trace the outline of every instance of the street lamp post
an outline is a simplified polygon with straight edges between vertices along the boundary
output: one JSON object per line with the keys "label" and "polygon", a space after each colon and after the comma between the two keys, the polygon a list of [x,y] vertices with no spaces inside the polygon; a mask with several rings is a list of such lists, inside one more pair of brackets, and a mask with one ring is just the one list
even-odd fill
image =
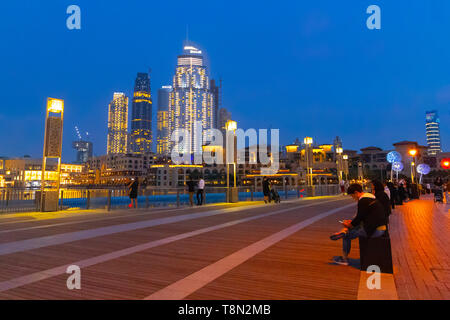
{"label": "street lamp post", "polygon": [[341,183],[342,179],[342,157],[343,149],[341,147],[337,147],[339,148],[336,148],[337,159],[336,161],[338,174],[339,184]]}
{"label": "street lamp post", "polygon": [[348,180],[348,155],[344,154],[343,157],[344,162],[343,167],[344,167],[343,170],[344,168],[345,179]]}
{"label": "street lamp post", "polygon": [[415,184],[415,166],[417,151],[416,149],[410,149],[408,153],[412,157],[411,166],[411,182],[412,180],[411,187],[411,198],[414,199],[418,199],[419,197],[419,190],[417,184]]}
{"label": "street lamp post", "polygon": [[307,184],[311,189],[311,195],[314,196],[315,194],[315,189],[313,185],[313,176],[312,172],[313,168],[313,160],[312,147],[313,139],[310,137],[306,137],[304,138],[305,150],[305,159],[307,172],[306,176],[307,180]]}
{"label": "street lamp post", "polygon": [[411,166],[411,180],[414,185],[414,175],[415,169],[414,171],[415,163],[415,157],[417,153],[417,150],[415,149],[410,149],[408,153],[412,157]]}
{"label": "street lamp post", "polygon": [[313,161],[311,153],[311,148],[313,141],[314,140],[310,137],[306,137],[304,138],[305,150],[305,156],[307,171],[307,183],[308,185],[312,185],[312,163]]}
{"label": "street lamp post", "polygon": [[[238,200],[237,184],[236,179],[236,146],[236,137],[235,132],[237,128],[237,121],[229,120],[225,123],[226,135],[226,153],[225,157],[227,180],[227,202],[237,202]],[[233,167],[233,177],[234,183],[232,188],[230,188],[229,173],[230,167],[230,163]]]}

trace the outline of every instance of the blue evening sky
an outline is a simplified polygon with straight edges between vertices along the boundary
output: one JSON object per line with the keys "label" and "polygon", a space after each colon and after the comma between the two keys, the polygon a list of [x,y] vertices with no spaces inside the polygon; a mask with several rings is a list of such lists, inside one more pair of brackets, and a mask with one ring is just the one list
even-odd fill
{"label": "blue evening sky", "polygon": [[[296,137],[312,136],[319,143],[331,143],[335,136],[341,136],[345,148],[358,149],[371,145],[390,149],[393,142],[408,139],[425,143],[425,110],[438,109],[441,120],[441,132],[444,150],[450,150],[450,0],[394,1],[366,0],[354,1],[230,1],[176,1],[23,0],[3,2],[0,15],[1,48],[0,53],[0,156],[24,156],[41,157],[46,97],[64,98],[66,110],[64,128],[63,161],[72,161],[76,157],[70,142],[76,138],[74,126],[78,125],[82,132],[88,131],[94,143],[94,154],[99,155],[106,153],[107,107],[114,91],[122,91],[131,96],[136,73],[151,69],[152,90],[155,115],[157,89],[163,85],[171,84],[177,58],[189,25],[189,38],[207,51],[213,78],[223,77],[223,106],[229,109],[241,128],[279,128],[281,144],[291,143]],[[81,6],[82,30],[66,29],[66,9],[71,3]],[[366,9],[371,3],[381,6],[382,30],[366,29]]]}

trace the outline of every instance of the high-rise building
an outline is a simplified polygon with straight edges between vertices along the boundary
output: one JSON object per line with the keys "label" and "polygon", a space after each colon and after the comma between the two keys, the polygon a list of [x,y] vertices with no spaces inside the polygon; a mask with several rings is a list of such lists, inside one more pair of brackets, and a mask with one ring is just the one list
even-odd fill
{"label": "high-rise building", "polygon": [[157,123],[157,154],[169,154],[169,144],[170,140],[169,123],[169,114],[170,94],[172,90],[172,86],[164,86],[158,90],[158,100]]}
{"label": "high-rise building", "polygon": [[213,95],[213,108],[214,120],[213,127],[219,129],[220,129],[218,120],[219,116],[219,110],[221,106],[222,90],[222,80],[219,81],[219,86],[216,86],[215,80],[213,78],[210,82],[210,85],[211,91]]}
{"label": "high-rise building", "polygon": [[440,120],[438,116],[438,112],[436,110],[426,111],[426,130],[428,150],[428,155],[435,155],[438,153],[442,152],[440,134]]}
{"label": "high-rise building", "polygon": [[131,122],[130,145],[130,152],[134,154],[141,154],[150,153],[152,150],[152,101],[150,85],[150,78],[148,73],[138,73],[135,82],[132,104],[132,117]]}
{"label": "high-rise building", "polygon": [[87,162],[89,158],[91,158],[93,154],[93,146],[92,142],[82,140],[72,141],[72,147],[77,151],[75,164],[81,164]]}
{"label": "high-rise building", "polygon": [[203,131],[212,128],[214,124],[214,113],[213,109],[214,101],[214,95],[211,93],[208,72],[201,50],[192,45],[185,45],[183,54],[178,57],[177,65],[173,81],[173,90],[170,94],[169,117],[169,131],[179,135],[181,130],[185,129],[190,133],[191,141],[190,145],[185,144],[183,149],[178,151],[185,153],[192,153],[201,152],[202,148],[202,143],[200,138],[195,136],[198,131],[197,124],[200,120]]}
{"label": "high-rise building", "polygon": [[108,125],[107,148],[107,154],[112,154],[127,153],[127,145],[128,115],[128,97],[123,93],[119,92],[115,92],[113,98],[113,99],[109,105],[108,116]]}

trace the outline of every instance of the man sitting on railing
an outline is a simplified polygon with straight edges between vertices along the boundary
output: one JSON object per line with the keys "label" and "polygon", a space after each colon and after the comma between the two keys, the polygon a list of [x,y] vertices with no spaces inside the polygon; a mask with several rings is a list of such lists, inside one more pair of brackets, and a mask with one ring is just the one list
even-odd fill
{"label": "man sitting on railing", "polygon": [[385,210],[381,203],[377,200],[373,194],[369,193],[364,193],[361,185],[357,184],[351,184],[346,192],[357,202],[357,213],[353,220],[345,220],[341,222],[344,226],[342,230],[330,236],[331,240],[343,239],[343,256],[337,258],[333,261],[338,264],[345,265],[349,265],[348,255],[350,252],[352,240],[359,237],[364,237],[375,238],[384,235],[387,223]]}

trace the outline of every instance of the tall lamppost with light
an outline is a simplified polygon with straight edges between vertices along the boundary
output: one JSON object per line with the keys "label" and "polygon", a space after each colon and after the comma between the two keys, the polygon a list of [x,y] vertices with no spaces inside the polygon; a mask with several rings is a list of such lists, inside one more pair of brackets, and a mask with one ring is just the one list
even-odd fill
{"label": "tall lamppost with light", "polygon": [[306,137],[304,138],[305,150],[305,159],[307,171],[307,176],[306,174],[307,181],[307,185],[312,187],[313,183],[312,176],[313,156],[311,150],[312,152],[312,147],[313,139],[310,137]]}
{"label": "tall lamppost with light", "polygon": [[[225,161],[226,165],[227,185],[227,202],[238,202],[238,196],[236,178],[236,162],[237,152],[236,147],[237,149],[236,137],[235,133],[237,128],[237,122],[232,120],[228,120],[225,124],[226,134],[226,148]],[[230,163],[233,167],[233,177],[234,183],[232,188],[230,188],[229,173],[230,167]]]}
{"label": "tall lamppost with light", "polygon": [[410,149],[408,152],[411,157],[412,157],[411,166],[411,178],[413,185],[414,183],[414,177],[415,167],[414,169],[415,163],[415,157],[417,153],[417,150],[415,149]]}
{"label": "tall lamppost with light", "polygon": [[345,176],[345,180],[348,180],[349,169],[348,168],[348,155],[344,154],[343,157],[343,169]]}
{"label": "tall lamppost with light", "polygon": [[338,174],[339,184],[341,183],[342,179],[342,156],[343,150],[341,147],[337,147],[336,149],[337,159],[336,161]]}
{"label": "tall lamppost with light", "polygon": [[410,149],[408,152],[411,157],[412,157],[411,166],[411,182],[412,180],[411,187],[411,198],[414,199],[418,199],[419,197],[419,190],[418,186],[415,182],[415,174],[416,168],[415,170],[416,161],[417,149]]}

